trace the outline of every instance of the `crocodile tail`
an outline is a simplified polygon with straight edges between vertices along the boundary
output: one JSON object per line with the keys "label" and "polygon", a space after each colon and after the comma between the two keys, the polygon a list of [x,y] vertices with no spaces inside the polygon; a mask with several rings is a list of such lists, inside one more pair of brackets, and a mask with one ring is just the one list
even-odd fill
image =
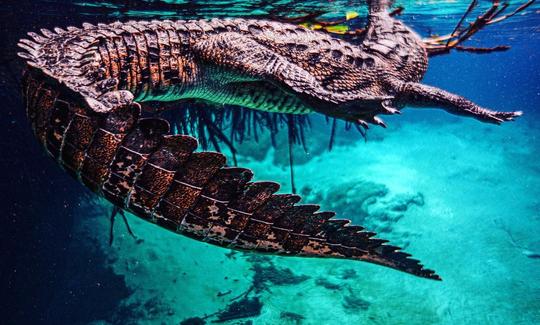
{"label": "crocodile tail", "polygon": [[258,208],[250,215],[249,220],[234,244],[236,248],[246,248],[283,255],[298,256],[340,258],[364,261],[389,267],[422,277],[439,280],[441,278],[430,270],[424,269],[418,260],[411,259],[409,254],[400,251],[398,247],[386,245],[388,241],[374,238],[375,233],[364,231],[364,227],[351,225],[349,220],[335,219],[333,212],[318,211],[319,205],[303,204],[297,204],[300,200],[300,196],[287,194],[277,194],[269,197],[265,204]]}

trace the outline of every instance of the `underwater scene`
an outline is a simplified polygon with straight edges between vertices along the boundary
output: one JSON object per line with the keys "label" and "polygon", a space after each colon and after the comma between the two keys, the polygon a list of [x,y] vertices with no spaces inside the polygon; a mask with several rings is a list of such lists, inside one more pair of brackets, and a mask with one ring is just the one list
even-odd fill
{"label": "underwater scene", "polygon": [[2,241],[2,324],[454,324],[540,324],[540,124],[540,4],[532,0],[430,0],[307,1],[295,0],[105,0],[7,0],[0,9],[0,99],[4,113],[0,120]]}

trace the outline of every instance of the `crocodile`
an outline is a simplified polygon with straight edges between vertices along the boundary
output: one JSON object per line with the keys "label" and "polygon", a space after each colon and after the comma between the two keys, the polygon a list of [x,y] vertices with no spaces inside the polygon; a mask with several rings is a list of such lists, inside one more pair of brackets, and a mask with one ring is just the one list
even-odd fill
{"label": "crocodile", "polygon": [[334,212],[321,212],[315,204],[299,204],[300,196],[293,194],[276,194],[280,184],[268,181],[253,181],[250,169],[228,166],[224,154],[197,150],[197,139],[187,135],[172,135],[167,121],[156,117],[141,118],[141,103],[156,101],[201,100],[219,105],[237,105],[259,110],[301,114],[319,112],[367,127],[370,123],[384,126],[380,114],[397,114],[405,106],[439,106],[450,112],[497,124],[514,119],[521,112],[497,112],[483,108],[462,97],[419,83],[427,69],[427,54],[419,36],[401,22],[387,14],[387,0],[369,0],[368,26],[361,45],[354,45],[327,34],[280,22],[243,19],[133,21],[62,28],[28,33],[31,39],[21,39],[18,45],[25,50],[18,55],[26,60],[27,68],[23,77],[23,92],[28,116],[35,134],[46,150],[64,169],[94,192],[112,202],[117,209],[125,210],[171,231],[216,245],[233,249],[292,256],[344,258],[375,263],[426,278],[440,280],[439,274],[422,266],[419,261],[360,226],[350,225],[350,220],[334,219]]}

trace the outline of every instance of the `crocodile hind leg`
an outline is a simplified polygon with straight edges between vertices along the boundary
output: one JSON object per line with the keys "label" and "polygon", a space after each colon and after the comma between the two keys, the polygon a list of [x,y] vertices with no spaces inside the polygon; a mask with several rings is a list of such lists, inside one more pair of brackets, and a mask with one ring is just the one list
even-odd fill
{"label": "crocodile hind leg", "polygon": [[496,124],[500,124],[506,121],[511,121],[522,115],[522,111],[506,112],[495,111],[483,108],[472,102],[460,96],[448,92],[438,88],[418,83],[402,83],[398,88],[398,101],[403,104],[408,104],[413,106],[426,107],[440,107],[452,114],[456,115],[472,117],[483,122]]}

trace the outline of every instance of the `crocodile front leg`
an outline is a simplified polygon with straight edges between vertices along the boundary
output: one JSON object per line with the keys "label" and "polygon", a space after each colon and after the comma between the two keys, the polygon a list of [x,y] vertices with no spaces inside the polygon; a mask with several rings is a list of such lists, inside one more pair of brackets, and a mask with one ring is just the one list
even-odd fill
{"label": "crocodile front leg", "polygon": [[522,111],[508,112],[503,112],[495,111],[483,108],[465,98],[451,93],[438,88],[418,83],[407,82],[398,86],[398,102],[414,106],[423,107],[440,107],[452,114],[464,116],[472,117],[483,122],[487,122],[496,124],[500,124],[506,121],[511,121],[522,115]]}

